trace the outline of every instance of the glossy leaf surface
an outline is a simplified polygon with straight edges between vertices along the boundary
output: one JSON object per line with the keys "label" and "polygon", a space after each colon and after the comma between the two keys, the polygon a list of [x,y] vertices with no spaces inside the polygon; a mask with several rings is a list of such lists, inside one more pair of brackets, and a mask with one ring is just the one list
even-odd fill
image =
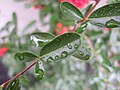
{"label": "glossy leaf surface", "polygon": [[48,43],[42,48],[40,53],[41,59],[42,60],[45,62],[48,62],[55,61],[55,62],[60,60],[63,59],[64,59],[76,52],[76,51],[79,47],[81,43],[80,36],[79,34],[75,33],[66,33],[64,34],[59,36],[54,39],[50,42]]}
{"label": "glossy leaf surface", "polygon": [[113,4],[109,4],[102,7],[96,10],[91,14],[89,18],[90,18],[91,21],[90,22],[95,25],[102,27],[113,28],[120,27],[120,3],[115,3]]}
{"label": "glossy leaf surface", "polygon": [[44,67],[42,62],[40,61],[39,60],[36,64],[35,69],[35,75],[38,81],[39,80],[40,80],[44,78]]}
{"label": "glossy leaf surface", "polygon": [[20,90],[19,81],[18,79],[12,81],[7,85],[6,90]]}
{"label": "glossy leaf surface", "polygon": [[73,56],[82,60],[85,60],[86,61],[90,59],[91,55],[90,51],[85,48],[86,47],[80,46],[82,47],[79,47],[77,51]]}
{"label": "glossy leaf surface", "polygon": [[19,61],[27,62],[35,60],[37,57],[37,56],[32,53],[28,52],[23,52],[21,53],[16,53],[14,56],[15,59]]}
{"label": "glossy leaf surface", "polygon": [[83,15],[80,10],[70,3],[68,2],[63,2],[62,4],[61,2],[60,8],[63,14],[70,19],[75,20],[79,20],[83,19]]}
{"label": "glossy leaf surface", "polygon": [[35,32],[37,33],[32,33],[30,38],[31,38],[32,43],[37,47],[41,47],[45,45],[47,43],[54,38],[56,37],[53,35],[54,34],[43,32]]}

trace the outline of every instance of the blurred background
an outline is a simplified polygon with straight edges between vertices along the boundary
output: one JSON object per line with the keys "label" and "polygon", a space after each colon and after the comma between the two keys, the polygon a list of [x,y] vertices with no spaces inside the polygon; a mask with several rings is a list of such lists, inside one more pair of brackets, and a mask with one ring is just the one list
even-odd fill
{"label": "blurred background", "polygon": [[[87,41],[86,36],[89,38],[93,45],[93,50],[91,50],[92,56],[92,57],[89,62],[83,62],[77,58],[71,57],[67,59],[57,63],[53,63],[47,64],[44,65],[45,71],[45,77],[41,80],[39,81],[35,78],[34,73],[34,67],[29,70],[24,74],[30,79],[28,84],[26,85],[22,85],[22,89],[20,90],[120,90],[120,28],[117,28],[113,29],[97,27],[90,24],[88,24],[88,26],[85,31],[85,34],[81,34],[82,40],[83,45],[88,48],[90,48]],[[19,51],[30,51],[38,55],[39,55],[39,47],[36,47],[31,44],[29,35],[34,32],[49,32],[54,34],[55,35],[59,35],[69,31],[69,30],[73,30],[72,29],[75,24],[74,21],[67,20],[62,14],[59,7],[60,3],[61,2],[65,0],[1,0],[0,3],[0,84],[8,80],[12,77],[18,73],[31,63],[23,63],[19,62],[14,59],[14,54]],[[107,4],[112,3],[120,2],[119,0],[101,0],[99,4],[96,8],[100,7]],[[86,8],[89,4],[94,3],[94,0],[86,0],[85,4],[78,8],[84,13],[86,9]]]}

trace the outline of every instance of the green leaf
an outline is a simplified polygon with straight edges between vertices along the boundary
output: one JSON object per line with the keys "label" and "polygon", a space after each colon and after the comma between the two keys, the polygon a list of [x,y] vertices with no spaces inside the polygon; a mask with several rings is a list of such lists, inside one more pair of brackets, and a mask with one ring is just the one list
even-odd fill
{"label": "green leaf", "polygon": [[80,34],[85,30],[88,24],[85,22],[83,23],[77,28],[75,32],[79,33]]}
{"label": "green leaf", "polygon": [[54,34],[43,32],[34,32],[36,33],[32,33],[30,37],[33,44],[37,47],[42,47],[43,46],[54,38],[56,37],[53,35]]}
{"label": "green leaf", "polygon": [[91,23],[98,26],[102,27],[113,28],[120,27],[120,3],[116,3],[112,4],[109,4],[102,7],[96,10],[91,14],[89,18]]}
{"label": "green leaf", "polygon": [[84,60],[86,61],[90,59],[91,55],[90,51],[86,48],[82,46],[80,47],[79,47],[77,51],[73,56],[79,59]]}
{"label": "green leaf", "polygon": [[19,77],[20,83],[24,85],[28,85],[29,81],[29,79],[25,76],[23,75]]}
{"label": "green leaf", "polygon": [[111,57],[112,60],[116,60],[120,61],[120,55],[115,55]]}
{"label": "green leaf", "polygon": [[35,69],[35,77],[38,79],[36,80],[40,80],[44,78],[44,70],[43,63],[40,61],[39,60],[36,64]]}
{"label": "green leaf", "polygon": [[7,85],[6,90],[20,90],[19,79],[16,79],[12,81]]}
{"label": "green leaf", "polygon": [[0,90],[3,90],[3,88],[4,87],[0,86]]}
{"label": "green leaf", "polygon": [[24,32],[29,29],[34,25],[35,25],[36,21],[34,20],[30,22],[23,30]]}
{"label": "green leaf", "polygon": [[84,18],[83,15],[79,9],[70,3],[68,2],[64,2],[60,4],[60,8],[63,14],[69,18],[69,19],[76,20],[82,20]]}
{"label": "green leaf", "polygon": [[85,10],[85,15],[89,12],[93,5],[94,4],[90,4],[90,6],[89,4]]}
{"label": "green leaf", "polygon": [[29,62],[34,60],[38,57],[37,56],[30,52],[23,52],[21,53],[16,53],[14,56],[15,59],[19,61],[25,62]]}
{"label": "green leaf", "polygon": [[75,33],[67,33],[63,34],[57,37],[50,42],[45,45],[41,50],[40,54],[41,58],[42,61],[47,62],[55,61],[59,61],[66,58],[76,52],[76,51],[79,47],[81,43],[80,36],[79,34]]}

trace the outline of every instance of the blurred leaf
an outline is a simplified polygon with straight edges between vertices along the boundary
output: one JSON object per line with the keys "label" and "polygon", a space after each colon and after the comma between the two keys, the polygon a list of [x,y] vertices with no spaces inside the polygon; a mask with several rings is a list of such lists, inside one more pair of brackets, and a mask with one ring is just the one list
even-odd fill
{"label": "blurred leaf", "polygon": [[102,64],[102,67],[108,71],[108,72],[112,72],[112,68],[108,65],[106,64]]}
{"label": "blurred leaf", "polygon": [[41,58],[42,61],[47,62],[55,61],[56,62],[60,60],[64,59],[68,57],[74,53],[76,52],[76,51],[79,47],[81,43],[80,36],[79,34],[75,33],[66,33],[64,34],[59,36],[54,39],[50,42],[45,45],[41,50],[40,54]]}
{"label": "blurred leaf", "polygon": [[116,60],[120,61],[120,55],[115,55],[111,57],[112,60]]}
{"label": "blurred leaf", "polygon": [[19,79],[16,79],[12,81],[7,85],[6,90],[20,90]]}
{"label": "blurred leaf", "polygon": [[104,33],[103,32],[103,31],[98,30],[100,31],[91,30],[87,30],[89,31],[85,34],[89,37],[96,36]]}
{"label": "blurred leaf", "polygon": [[15,59],[19,61],[25,62],[29,62],[34,60],[38,57],[36,55],[30,52],[25,52],[27,51],[20,53],[16,53],[14,56]]}
{"label": "blurred leaf", "polygon": [[29,83],[29,79],[25,76],[23,75],[19,77],[20,83],[24,85],[27,85]]}
{"label": "blurred leaf", "polygon": [[16,13],[13,13],[12,15],[14,25],[15,24],[17,24],[17,17]]}
{"label": "blurred leaf", "polygon": [[35,69],[35,75],[38,81],[39,80],[40,80],[44,78],[44,70],[43,63],[40,61],[39,60],[36,64]]}
{"label": "blurred leaf", "polygon": [[83,23],[77,28],[75,32],[79,33],[80,34],[85,30],[88,24],[85,22]]}
{"label": "blurred leaf", "polygon": [[112,65],[108,57],[108,52],[107,47],[104,47],[102,48],[100,53],[103,59],[103,64],[108,64],[106,65],[112,66]]}
{"label": "blurred leaf", "polygon": [[34,25],[35,25],[36,21],[34,20],[30,22],[23,30],[23,32],[24,32],[29,29]]}
{"label": "blurred leaf", "polygon": [[120,16],[120,3],[115,3],[113,4],[109,4],[102,7],[96,10],[91,14],[89,18],[90,18],[91,21],[89,21],[93,24],[103,27],[111,28],[120,27],[120,18],[119,20]]}
{"label": "blurred leaf", "polygon": [[78,20],[82,20],[84,18],[83,15],[79,9],[70,3],[68,2],[64,2],[60,4],[60,8],[63,14],[69,18],[69,19]]}
{"label": "blurred leaf", "polygon": [[80,46],[77,51],[73,56],[79,59],[84,60],[86,61],[90,59],[91,55],[90,51],[86,48],[82,46]]}
{"label": "blurred leaf", "polygon": [[2,86],[0,86],[0,90],[3,90]]}
{"label": "blurred leaf", "polygon": [[56,37],[53,35],[54,34],[43,32],[34,32],[36,33],[32,33],[30,37],[31,39],[31,40],[36,47],[42,47],[43,46],[54,38]]}

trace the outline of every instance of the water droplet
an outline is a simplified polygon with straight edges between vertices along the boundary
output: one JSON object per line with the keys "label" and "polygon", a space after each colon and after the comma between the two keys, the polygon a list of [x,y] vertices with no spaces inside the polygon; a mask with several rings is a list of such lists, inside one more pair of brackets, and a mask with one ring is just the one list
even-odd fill
{"label": "water droplet", "polygon": [[58,60],[60,58],[57,54],[55,57],[55,60]]}
{"label": "water droplet", "polygon": [[50,56],[47,60],[47,62],[52,62],[54,59],[51,57]]}
{"label": "water droplet", "polygon": [[72,44],[71,46],[68,42],[67,47],[70,49],[72,49]]}
{"label": "water droplet", "polygon": [[77,52],[82,56],[84,55],[84,53],[80,51]]}
{"label": "water droplet", "polygon": [[79,45],[75,44],[74,47],[76,49],[78,49]]}
{"label": "water droplet", "polygon": [[84,58],[84,60],[89,60],[90,56],[88,55],[87,54]]}
{"label": "water droplet", "polygon": [[40,80],[44,78],[44,71],[41,69],[40,69],[36,71],[35,75],[38,80]]}
{"label": "water droplet", "polygon": [[63,51],[61,54],[62,59],[63,58],[67,57],[68,53],[67,51]]}

